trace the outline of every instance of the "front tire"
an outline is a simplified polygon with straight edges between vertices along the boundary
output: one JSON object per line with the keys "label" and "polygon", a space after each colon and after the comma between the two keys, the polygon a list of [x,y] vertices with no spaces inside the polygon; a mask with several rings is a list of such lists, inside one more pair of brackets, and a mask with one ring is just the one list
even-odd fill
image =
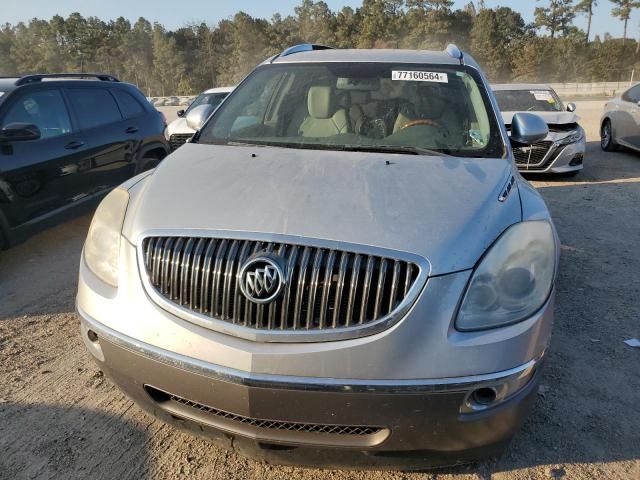
{"label": "front tire", "polygon": [[617,151],[619,145],[615,142],[613,134],[613,128],[610,120],[606,119],[603,123],[601,127],[601,146],[602,150],[609,152]]}

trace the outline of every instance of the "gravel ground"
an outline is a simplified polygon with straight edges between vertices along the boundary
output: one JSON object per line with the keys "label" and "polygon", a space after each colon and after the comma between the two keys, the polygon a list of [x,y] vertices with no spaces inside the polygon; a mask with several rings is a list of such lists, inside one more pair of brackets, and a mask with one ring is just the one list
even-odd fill
{"label": "gravel ground", "polygon": [[640,231],[636,208],[640,203],[640,156],[629,153],[603,154],[594,140],[602,102],[580,102],[579,106],[590,140],[585,169],[576,179],[532,179],[550,206],[563,244],[557,296],[557,313],[554,335],[534,413],[501,458],[466,467],[422,473],[334,471],[277,467],[256,463],[212,446],[209,442],[178,432],[143,413],[105,378],[86,353],[78,334],[78,320],[73,307],[80,250],[90,219],[83,217],[38,235],[22,245],[0,253],[0,479],[44,478],[148,479],[321,479],[479,479],[598,478],[639,479],[640,471],[640,350],[625,346],[624,339],[640,336],[640,255],[637,250]]}

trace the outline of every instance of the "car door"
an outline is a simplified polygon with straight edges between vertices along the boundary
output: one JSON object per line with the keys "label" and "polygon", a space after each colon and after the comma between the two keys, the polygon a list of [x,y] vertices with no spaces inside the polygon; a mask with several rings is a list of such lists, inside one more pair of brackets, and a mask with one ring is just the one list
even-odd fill
{"label": "car door", "polygon": [[13,228],[21,226],[47,216],[72,205],[81,198],[81,191],[76,182],[88,165],[85,139],[73,124],[64,98],[59,88],[47,86],[40,88],[33,88],[14,94],[10,100],[2,105],[0,112],[0,127],[3,128],[13,123],[27,123],[36,125],[40,132],[40,138],[36,140],[20,141],[5,141],[0,143],[0,202],[4,203],[3,210],[9,224]]}
{"label": "car door", "polygon": [[628,90],[622,95],[618,110],[614,124],[614,129],[616,138],[624,143],[636,148],[640,148],[640,107],[638,103],[640,100],[640,85],[636,85]]}
{"label": "car door", "polygon": [[127,127],[114,97],[108,89],[94,86],[82,86],[65,87],[65,94],[71,107],[73,115],[86,140],[87,146],[87,152],[91,160],[90,168],[83,173],[82,183],[88,194],[99,192],[113,188],[132,176],[135,170],[135,141],[127,131]]}

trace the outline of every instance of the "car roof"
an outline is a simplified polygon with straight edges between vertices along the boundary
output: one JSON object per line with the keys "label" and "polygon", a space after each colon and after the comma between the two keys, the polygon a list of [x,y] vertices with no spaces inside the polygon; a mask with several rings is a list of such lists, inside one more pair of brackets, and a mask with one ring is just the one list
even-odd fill
{"label": "car roof", "polygon": [[12,90],[16,88],[15,82],[20,78],[18,77],[0,77],[0,91],[3,92],[7,92]]}
{"label": "car roof", "polygon": [[217,88],[212,88],[205,91],[202,93],[229,93],[234,90],[235,87],[215,87]]}
{"label": "car roof", "polygon": [[[459,65],[461,61],[444,51],[413,50],[403,49],[324,49],[320,50],[304,51],[273,57],[264,63],[280,64],[326,62],[346,63],[355,62],[386,63],[405,63]],[[477,65],[471,56],[465,53],[463,63],[477,68]]]}
{"label": "car roof", "polygon": [[515,90],[553,90],[549,84],[522,83],[512,83],[510,84],[492,84],[491,86],[492,90],[496,91]]}

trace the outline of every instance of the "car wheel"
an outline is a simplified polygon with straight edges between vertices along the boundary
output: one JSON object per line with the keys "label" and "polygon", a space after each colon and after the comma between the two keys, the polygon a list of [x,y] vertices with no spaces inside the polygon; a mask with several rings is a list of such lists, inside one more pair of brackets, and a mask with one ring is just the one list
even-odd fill
{"label": "car wheel", "polygon": [[608,118],[603,123],[601,129],[601,147],[603,151],[611,152],[617,150],[618,146],[613,137],[613,130],[611,122]]}
{"label": "car wheel", "polygon": [[164,150],[154,150],[147,153],[139,160],[137,169],[136,174],[138,174],[157,167],[161,160],[165,158],[167,154]]}

